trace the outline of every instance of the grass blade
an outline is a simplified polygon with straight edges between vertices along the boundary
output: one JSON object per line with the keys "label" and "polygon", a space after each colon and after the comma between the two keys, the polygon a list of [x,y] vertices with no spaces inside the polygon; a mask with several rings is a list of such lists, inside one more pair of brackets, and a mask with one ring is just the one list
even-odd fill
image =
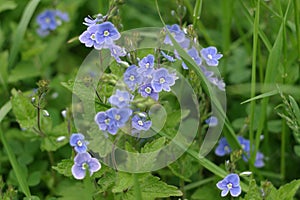
{"label": "grass blade", "polygon": [[255,100],[261,99],[272,96],[278,94],[278,91],[276,90],[272,90],[274,91],[267,92],[256,96],[245,101],[241,102],[241,104],[247,103]]}
{"label": "grass blade", "polygon": [[202,7],[202,0],[196,0],[196,2],[193,14],[193,24],[194,28],[197,22],[197,20],[201,19],[200,18]]}
{"label": "grass blade", "polygon": [[1,106],[0,113],[0,123],[12,108],[12,105],[10,101],[8,101],[2,108]]}
{"label": "grass blade", "polygon": [[40,0],[31,0],[27,5],[23,13],[22,17],[16,30],[13,36],[13,40],[12,47],[10,53],[8,65],[8,69],[11,69],[13,66],[15,62],[15,60],[19,51],[20,46],[24,36],[26,30],[34,12],[38,4],[39,4]]}

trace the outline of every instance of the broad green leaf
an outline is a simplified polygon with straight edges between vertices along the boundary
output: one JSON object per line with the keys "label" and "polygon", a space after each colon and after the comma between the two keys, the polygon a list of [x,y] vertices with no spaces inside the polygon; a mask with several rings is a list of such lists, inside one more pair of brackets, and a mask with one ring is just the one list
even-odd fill
{"label": "broad green leaf", "polygon": [[12,96],[13,94],[11,101],[12,105],[12,109],[17,121],[20,125],[22,128],[29,129],[33,127],[37,124],[36,110],[29,99],[30,98],[25,97],[21,91],[16,91],[14,88],[12,91]]}
{"label": "broad green leaf", "polygon": [[13,83],[18,81],[31,78],[36,77],[40,75],[40,72],[31,61],[26,61],[28,62],[22,62],[18,63],[14,69],[11,72],[9,76],[8,81],[9,83]]}
{"label": "broad green leaf", "polygon": [[192,195],[191,198],[193,200],[211,200],[209,199],[217,200],[221,200],[225,199],[221,197],[221,192],[215,185],[209,184],[211,185],[206,185],[197,189]]}
{"label": "broad green leaf", "polygon": [[56,140],[60,137],[63,136],[67,136],[68,132],[67,128],[67,124],[64,122],[52,128],[51,125],[53,124],[49,124],[48,127],[44,124],[46,123],[42,123],[42,127],[44,131],[45,129],[46,135],[46,136],[42,138],[41,148],[42,150],[51,151],[55,151],[69,142],[67,138],[63,140]]}
{"label": "broad green leaf", "polygon": [[92,188],[87,188],[82,182],[78,181],[74,182],[74,181],[65,180],[67,181],[60,181],[58,186],[55,189],[55,194],[59,196],[61,196],[57,199],[64,200],[74,200],[78,199],[87,200],[92,200],[93,198],[93,193],[90,192],[91,189],[94,189]]}
{"label": "broad green leaf", "polygon": [[35,186],[39,184],[41,180],[41,175],[42,175],[40,171],[36,171],[34,172],[30,174],[29,174],[28,178],[28,182],[29,186]]}
{"label": "broad green leaf", "polygon": [[56,165],[58,166],[53,166],[51,167],[59,173],[65,176],[69,177],[73,176],[72,175],[71,169],[74,163],[71,159],[65,159],[61,161]]}
{"label": "broad green leaf", "polygon": [[6,104],[1,107],[0,112],[0,123],[12,108],[12,105],[10,101],[9,100]]}
{"label": "broad green leaf", "polygon": [[248,193],[246,194],[244,199],[247,200],[261,200],[262,198],[261,194],[260,189],[257,185],[255,180],[252,179],[250,182],[249,187]]}
{"label": "broad green leaf", "polygon": [[298,190],[300,186],[300,180],[295,180],[291,182],[282,186],[278,189],[278,193],[277,200],[292,200],[295,198],[293,198],[296,193]]}

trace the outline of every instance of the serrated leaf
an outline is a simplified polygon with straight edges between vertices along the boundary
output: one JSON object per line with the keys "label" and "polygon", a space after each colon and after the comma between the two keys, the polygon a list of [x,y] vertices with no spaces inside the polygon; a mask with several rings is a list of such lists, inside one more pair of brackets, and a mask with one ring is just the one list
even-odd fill
{"label": "serrated leaf", "polygon": [[53,166],[51,167],[59,173],[65,176],[69,177],[73,176],[72,175],[71,169],[73,165],[74,164],[72,160],[68,159],[65,159],[63,160],[56,165],[58,166]]}
{"label": "serrated leaf", "polygon": [[277,200],[293,200],[293,198],[300,186],[300,180],[295,180],[291,182],[280,187],[278,190]]}
{"label": "serrated leaf", "polygon": [[[138,180],[143,199],[144,200],[153,200],[157,198],[164,198],[172,196],[182,196],[182,192],[181,191],[177,189],[177,187],[169,185],[164,182],[160,180],[161,179],[148,173],[146,174],[139,174],[138,176]],[[118,175],[116,184],[112,191],[115,193],[123,193],[122,199],[126,200],[126,199],[130,200],[135,197],[135,191],[133,178],[131,174],[127,173],[119,172]]]}
{"label": "serrated leaf", "polygon": [[164,145],[166,141],[166,138],[165,137],[161,137],[151,142],[146,143],[143,148],[142,147],[141,153],[147,153],[156,151],[162,148]]}
{"label": "serrated leaf", "polygon": [[14,88],[12,91],[12,96],[13,94],[11,101],[12,105],[12,109],[15,116],[18,122],[22,128],[29,129],[35,126],[37,122],[35,121],[37,120],[36,115],[36,110],[28,98],[23,95],[21,91],[16,91]]}
{"label": "serrated leaf", "polygon": [[255,180],[253,179],[250,181],[248,193],[246,194],[244,199],[247,200],[261,200],[262,198],[261,193],[257,185]]}

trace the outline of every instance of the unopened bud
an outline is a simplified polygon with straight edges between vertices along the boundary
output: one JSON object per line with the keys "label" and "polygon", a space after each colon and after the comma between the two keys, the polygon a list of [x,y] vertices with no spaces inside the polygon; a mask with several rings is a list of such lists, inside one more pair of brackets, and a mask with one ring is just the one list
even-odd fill
{"label": "unopened bud", "polygon": [[50,116],[49,112],[46,110],[41,111],[43,112],[43,116],[48,117]]}
{"label": "unopened bud", "polygon": [[66,110],[62,110],[61,113],[61,115],[64,117],[62,118],[66,118],[67,112]]}

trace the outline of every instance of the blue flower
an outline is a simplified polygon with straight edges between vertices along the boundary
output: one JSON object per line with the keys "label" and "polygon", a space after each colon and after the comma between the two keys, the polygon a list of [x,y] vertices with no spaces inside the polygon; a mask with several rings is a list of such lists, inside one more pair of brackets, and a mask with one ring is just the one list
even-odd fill
{"label": "blue flower", "polygon": [[130,90],[134,90],[136,86],[140,85],[142,83],[143,79],[143,78],[137,71],[137,66],[133,65],[132,65],[128,67],[124,74],[124,81]]}
{"label": "blue flower", "polygon": [[[176,59],[181,60],[182,60],[179,54],[176,50],[175,48],[174,53],[174,55]],[[182,65],[183,69],[187,70],[188,68],[186,64],[182,61]]]}
{"label": "blue flower", "polygon": [[[184,32],[180,29],[179,25],[175,24],[171,26],[170,25],[166,25],[166,27],[170,32],[176,41],[176,42],[180,43],[184,41],[185,40],[185,36]],[[164,40],[164,43],[167,44],[173,45],[173,44],[168,34],[168,32]]]}
{"label": "blue flower", "polygon": [[231,150],[231,149],[225,137],[224,137],[220,139],[219,142],[219,143],[216,149],[215,150],[215,154],[219,156],[223,156],[227,154],[230,154]]}
{"label": "blue flower", "polygon": [[168,92],[171,90],[170,87],[171,86],[172,86],[175,84],[176,76],[172,74],[169,73],[167,69],[163,68],[161,68],[157,70],[153,73],[153,78],[151,82],[152,87],[155,92],[160,92],[163,90]]}
{"label": "blue flower", "polygon": [[243,151],[248,152],[250,152],[250,141],[249,140],[242,137],[243,136],[238,136],[238,140],[243,150]]}
{"label": "blue flower", "polygon": [[103,44],[99,43],[96,39],[96,34],[98,30],[98,26],[96,25],[92,25],[88,27],[87,30],[82,33],[79,37],[80,42],[84,44],[85,44],[86,47],[93,47],[98,50],[102,49],[103,48]]}
{"label": "blue flower", "polygon": [[97,159],[96,158],[92,158],[90,154],[86,152],[84,153],[80,153],[75,156],[74,160],[74,164],[72,167],[72,173],[75,179],[83,179],[85,176],[87,171],[88,171],[90,176],[92,176],[93,173],[96,172],[101,169],[101,165]]}
{"label": "blue flower", "polygon": [[94,119],[100,130],[109,132],[110,134],[115,135],[117,133],[118,129],[118,128],[114,122],[114,119],[110,118],[107,114],[107,112],[99,112],[95,115],[95,119]]}
{"label": "blue flower", "polygon": [[69,140],[71,146],[75,148],[73,149],[78,153],[83,153],[87,151],[87,146],[88,142],[84,140],[86,139],[85,138],[83,134],[79,133],[75,133],[71,135],[70,140],[70,142]]}
{"label": "blue flower", "polygon": [[153,70],[154,66],[154,56],[151,54],[148,55],[141,60],[140,60],[138,64],[139,64],[140,68],[137,69],[137,72],[141,74],[145,73],[146,74],[151,74]]}
{"label": "blue flower", "polygon": [[126,91],[120,91],[118,88],[116,92],[114,95],[113,95],[108,99],[111,104],[111,105],[115,106],[119,108],[129,107],[129,103],[130,103],[133,97],[131,94]]}
{"label": "blue flower", "polygon": [[89,16],[84,18],[84,20],[83,24],[87,26],[89,26],[97,24],[98,22],[102,22],[103,21],[103,17],[102,14],[98,14],[96,18],[94,20],[93,18]]}
{"label": "blue flower", "polygon": [[96,41],[101,44],[102,44],[103,48],[108,48],[112,45],[114,41],[119,39],[120,38],[120,34],[113,24],[110,22],[103,22],[103,23],[95,25],[93,26],[97,26],[97,30],[98,29],[96,33]]}
{"label": "blue flower", "polygon": [[168,60],[170,62],[174,62],[177,60],[175,58],[169,55],[168,55],[163,51],[161,51],[162,56]]}
{"label": "blue flower", "polygon": [[206,60],[207,65],[212,66],[218,66],[219,61],[218,60],[224,55],[217,53],[217,51],[216,47],[206,47],[208,48],[203,48],[200,52],[202,57]]}
{"label": "blue flower", "polygon": [[45,36],[49,34],[51,30],[52,31],[56,29],[56,28],[62,24],[62,21],[69,21],[69,17],[67,13],[62,12],[58,10],[45,10],[45,11],[41,13],[37,16],[36,20],[39,26],[38,30],[37,28],[37,33],[41,36]]}
{"label": "blue flower", "polygon": [[157,101],[159,97],[159,94],[156,92],[154,90],[151,84],[152,83],[148,83],[146,84],[145,84],[141,86],[140,86],[138,91],[141,95],[142,97],[146,97],[150,96],[153,99]]}
{"label": "blue flower", "polygon": [[263,153],[259,152],[258,151],[256,155],[256,159],[254,165],[254,166],[258,168],[264,167],[265,164],[264,161],[263,162],[264,157]]}
{"label": "blue flower", "polygon": [[213,127],[217,126],[218,122],[218,119],[214,116],[213,116],[209,117],[209,118],[205,120],[206,124],[207,124],[211,127]]}
{"label": "blue flower", "polygon": [[193,48],[189,49],[187,53],[188,53],[195,62],[197,65],[201,65],[202,61],[196,48],[195,47],[191,47]]}
{"label": "blue flower", "polygon": [[132,114],[132,110],[128,108],[123,108],[119,109],[115,108],[112,108],[106,111],[108,116],[112,121],[112,123],[116,125],[118,128],[123,127],[128,120],[129,118]]}
{"label": "blue flower", "polygon": [[146,131],[149,130],[152,124],[152,122],[150,120],[148,121],[147,122],[145,117],[141,117],[137,115],[133,115],[135,116],[132,119],[132,127],[138,130],[142,130]]}
{"label": "blue flower", "polygon": [[126,53],[125,49],[117,45],[114,44],[109,47],[111,53],[111,57],[112,55],[118,63],[119,62],[121,61],[120,57],[122,57],[126,55]]}
{"label": "blue flower", "polygon": [[221,196],[224,197],[230,192],[230,195],[234,197],[236,197],[240,195],[241,194],[240,179],[238,175],[233,173],[228,175],[223,179],[224,180],[219,181],[216,185],[221,191],[222,189]]}

